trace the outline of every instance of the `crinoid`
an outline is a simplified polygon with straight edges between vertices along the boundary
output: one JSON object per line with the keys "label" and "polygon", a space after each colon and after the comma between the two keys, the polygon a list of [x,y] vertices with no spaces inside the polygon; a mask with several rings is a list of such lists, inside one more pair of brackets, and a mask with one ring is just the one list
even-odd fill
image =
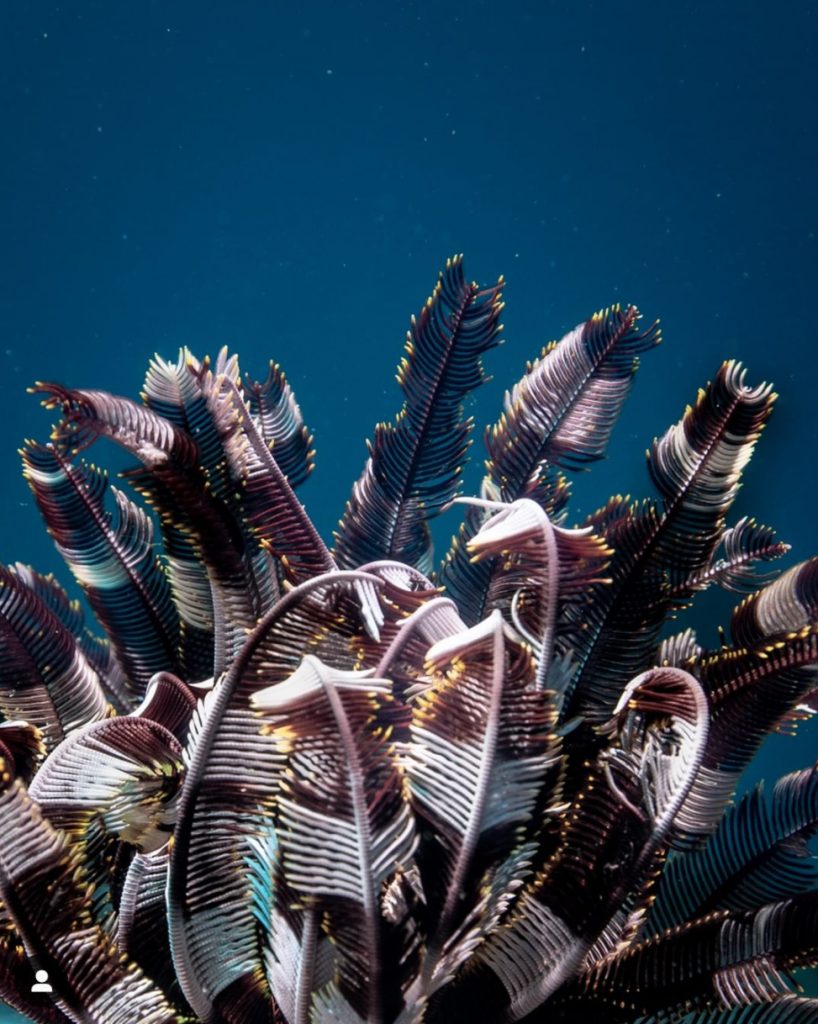
{"label": "crinoid", "polygon": [[[435,576],[428,521],[456,499],[471,426],[463,401],[484,378],[481,358],[499,341],[502,281],[487,289],[468,282],[455,257],[411,327],[398,375],[405,403],[392,423],[379,424],[330,551],[293,493],[312,468],[311,436],[278,365],[261,384],[241,378],[235,356],[151,362],[140,404],[102,392],[36,385],[60,417],[48,444],[25,443],[24,469],[48,528],[107,637],[97,640],[57,583],[20,564],[0,570],[0,756],[0,981],[3,998],[37,1021],[406,1024],[417,1022],[607,1021],[818,1022],[818,1002],[800,996],[791,969],[815,964],[818,944],[818,871],[807,844],[818,826],[818,772],[810,766],[730,804],[741,773],[769,731],[811,710],[818,662],[818,559],[772,578],[767,563],[787,548],[750,518],[727,524],[739,479],[774,403],[770,386],[749,386],[740,365],[728,361],[647,455],[657,499],[613,498],[577,528],[567,526],[568,474],[602,456],[641,355],[660,341],[657,325],[642,327],[635,307],[607,309],[545,349],[505,398],[504,413],[485,437],[488,454],[480,498],[466,500],[465,521]],[[710,584],[743,593],[726,641],[705,651],[690,631],[664,637],[663,624]],[[113,439],[138,461],[124,475],[131,497],[77,455],[99,438]],[[53,994],[30,993],[34,969],[48,972]]]}

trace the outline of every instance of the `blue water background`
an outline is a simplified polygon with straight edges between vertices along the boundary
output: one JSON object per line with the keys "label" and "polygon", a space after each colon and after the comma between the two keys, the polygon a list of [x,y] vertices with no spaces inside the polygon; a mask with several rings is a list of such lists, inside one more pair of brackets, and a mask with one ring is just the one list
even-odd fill
{"label": "blue water background", "polygon": [[[0,33],[3,159],[0,163],[0,400],[4,422],[0,459],[0,558],[57,571],[60,567],[20,474],[16,447],[25,436],[45,438],[50,420],[24,388],[38,378],[136,395],[151,353],[173,357],[181,344],[203,354],[226,344],[241,352],[243,368],[262,375],[270,356],[283,363],[315,435],[319,465],[301,494],[320,530],[328,537],[365,458],[364,438],[401,403],[393,375],[411,313],[419,310],[447,256],[464,251],[468,275],[484,282],[506,275],[505,345],[485,360],[495,378],[472,403],[478,425],[496,418],[503,392],[544,343],[608,303],[637,302],[647,318],[662,316],[665,343],[646,357],[608,459],[576,484],[573,511],[577,518],[615,492],[650,494],[643,450],[683,409],[726,356],[748,365],[750,382],[772,379],[782,395],[735,509],[775,526],[793,546],[790,564],[816,552],[816,231],[818,227],[815,4],[530,2],[174,3],[85,2],[6,4]],[[818,729],[806,728],[796,740],[775,740],[759,759],[753,778],[816,760]],[[732,602],[716,598],[688,618],[711,646]],[[441,527],[444,538],[457,527],[454,511]]]}

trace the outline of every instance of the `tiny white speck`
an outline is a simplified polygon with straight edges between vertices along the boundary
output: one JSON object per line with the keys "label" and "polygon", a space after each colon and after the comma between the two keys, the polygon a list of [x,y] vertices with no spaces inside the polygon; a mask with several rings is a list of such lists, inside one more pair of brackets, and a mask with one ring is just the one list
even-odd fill
{"label": "tiny white speck", "polygon": [[48,34],[47,32],[43,32],[42,34],[42,38],[46,39],[48,38]]}
{"label": "tiny white speck", "polygon": [[334,73],[332,68],[327,68],[326,71],[326,75],[328,76],[332,76],[333,74]]}
{"label": "tiny white speck", "polygon": [[722,193],[720,192],[716,192],[714,196],[718,199],[722,198]]}
{"label": "tiny white speck", "polygon": [[127,233],[123,233],[121,236],[121,237],[123,241],[127,241],[128,239],[128,235]]}
{"label": "tiny white speck", "polygon": [[97,133],[102,133],[103,129],[101,125],[97,125],[96,128]]}
{"label": "tiny white speck", "polygon": [[583,44],[580,48],[580,52],[583,53],[587,52],[586,51],[586,46],[584,45]]}
{"label": "tiny white speck", "polygon": [[454,136],[456,134],[456,130],[454,129],[451,130],[451,135]]}

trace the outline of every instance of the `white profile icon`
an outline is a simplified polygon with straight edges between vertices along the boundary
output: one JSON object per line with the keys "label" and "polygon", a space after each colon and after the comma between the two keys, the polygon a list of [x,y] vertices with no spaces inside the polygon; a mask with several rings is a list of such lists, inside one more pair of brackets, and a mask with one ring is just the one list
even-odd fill
{"label": "white profile icon", "polygon": [[48,983],[48,972],[41,969],[36,971],[36,983],[31,988],[31,992],[35,993],[41,992],[50,993],[54,991],[50,983]]}

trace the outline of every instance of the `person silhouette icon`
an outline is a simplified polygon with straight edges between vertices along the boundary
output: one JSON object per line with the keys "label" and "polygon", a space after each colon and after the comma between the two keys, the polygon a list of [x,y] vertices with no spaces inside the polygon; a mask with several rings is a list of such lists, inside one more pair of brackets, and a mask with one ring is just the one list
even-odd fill
{"label": "person silhouette icon", "polygon": [[31,990],[32,993],[52,993],[53,989],[50,983],[48,983],[48,972],[41,969],[36,971],[36,983],[32,985]]}

